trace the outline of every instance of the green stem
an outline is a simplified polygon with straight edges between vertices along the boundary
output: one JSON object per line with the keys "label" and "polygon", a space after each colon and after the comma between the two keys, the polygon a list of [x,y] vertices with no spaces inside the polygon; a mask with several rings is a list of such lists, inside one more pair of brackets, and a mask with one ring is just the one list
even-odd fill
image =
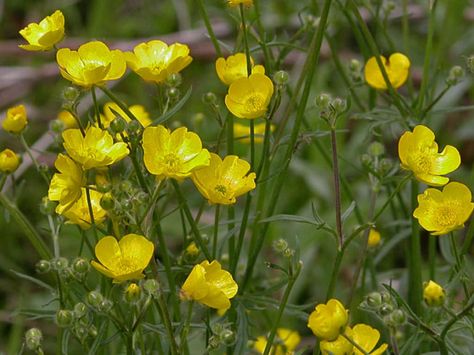
{"label": "green stem", "polygon": [[342,336],[347,340],[354,346],[363,354],[365,355],[369,355],[369,353],[364,350],[366,349],[364,349],[351,338],[345,334],[343,332]]}
{"label": "green stem", "polygon": [[276,318],[273,322],[273,325],[265,347],[263,355],[268,355],[272,348],[273,342],[283,314],[285,310],[291,291],[298,276],[301,270],[301,263],[298,263],[294,272],[293,273],[293,268],[290,263],[289,273],[289,277],[287,286],[279,307],[278,313]]}
{"label": "green stem", "polygon": [[172,325],[168,311],[167,306],[162,293],[160,292],[158,296],[155,301],[160,311],[160,315],[162,316],[162,321],[166,331],[168,339],[170,343],[170,351],[172,355],[176,355],[180,354],[178,350],[178,346],[177,346],[173,331]]}
{"label": "green stem", "polygon": [[337,252],[336,257],[330,279],[326,295],[326,301],[327,301],[332,298],[334,294],[337,277],[339,273],[340,268],[344,254],[345,249],[338,249]]}
{"label": "green stem", "polygon": [[[269,211],[265,214],[269,216],[273,213],[280,195],[280,191],[285,181],[285,173],[289,165],[297,140],[300,128],[306,111],[306,107],[313,81],[314,75],[316,71],[316,67],[319,60],[320,52],[332,0],[325,0],[323,10],[321,14],[319,27],[312,38],[308,53],[299,82],[305,82],[303,91],[296,115],[287,150],[284,159],[283,168],[276,182],[269,205]],[[252,276],[256,261],[264,242],[266,233],[270,224],[266,223],[262,232],[257,235],[252,235],[252,238],[256,238],[254,243],[255,247],[251,252],[242,285],[242,292],[247,287],[248,283]],[[292,108],[296,101],[297,91],[295,91],[295,95],[288,106]]]}
{"label": "green stem", "polygon": [[335,204],[336,222],[336,226],[338,237],[338,249],[341,249],[344,244],[344,237],[342,228],[341,209],[340,177],[337,150],[337,142],[335,126],[331,126],[331,145],[332,151],[333,173],[333,178],[335,193]]}
{"label": "green stem", "polygon": [[104,129],[100,117],[100,111],[97,99],[95,90],[95,86],[92,86],[91,91],[91,93],[95,110],[95,114],[97,123],[99,127],[99,128]]}
{"label": "green stem", "polygon": [[98,242],[98,238],[95,221],[92,204],[91,200],[90,189],[88,186],[85,187],[86,191],[86,196],[89,214],[90,215],[91,225],[93,230],[96,243]]}
{"label": "green stem", "polygon": [[46,172],[41,169],[38,162],[34,156],[32,151],[31,150],[24,137],[23,133],[21,133],[20,136],[20,140],[27,154],[31,160],[34,165],[36,169],[40,174],[43,179],[46,183],[48,186],[50,182],[50,180],[48,176],[47,176]]}
{"label": "green stem", "polygon": [[217,252],[218,238],[219,217],[220,213],[220,205],[216,203],[215,211],[214,226],[213,231],[213,235],[212,254],[212,260],[216,259]]}
{"label": "green stem", "polygon": [[194,302],[190,301],[188,305],[187,315],[182,330],[180,334],[180,339],[181,351],[185,353],[189,354],[189,351],[187,341],[187,336],[189,332],[190,324],[192,317],[192,313]]}
{"label": "green stem", "polygon": [[204,5],[203,0],[197,0],[198,7],[203,19],[208,33],[215,49],[217,57],[222,57],[222,52],[218,41],[212,28],[207,11]]}
{"label": "green stem", "polygon": [[[409,258],[408,267],[409,265],[408,274],[409,278],[408,297],[408,302],[415,314],[420,315],[422,312],[422,291],[421,254],[420,237],[418,221],[412,217],[412,231],[409,243]],[[418,183],[416,180],[412,180],[411,185],[411,204],[412,210],[416,210],[418,203],[417,199],[418,193]]]}
{"label": "green stem", "polygon": [[474,306],[474,297],[466,306],[463,310],[462,310],[445,325],[441,332],[440,337],[444,344],[444,342],[445,338],[448,333],[449,329],[459,320],[465,316],[469,315],[469,314]]}
{"label": "green stem", "polygon": [[429,276],[430,280],[436,281],[436,248],[437,238],[430,235],[429,240],[428,252],[429,262]]}
{"label": "green stem", "polygon": [[466,299],[468,299],[469,295],[468,287],[467,286],[466,281],[464,278],[462,266],[462,260],[458,252],[454,235],[451,231],[449,238],[450,238],[451,248],[454,255],[456,264],[455,265],[455,270],[456,272],[459,276],[465,295]]}
{"label": "green stem", "polygon": [[125,104],[106,87],[104,86],[99,86],[100,89],[114,102],[123,110],[130,119],[134,120],[139,121],[136,117],[129,109],[127,105]]}
{"label": "green stem", "polygon": [[387,207],[388,207],[390,203],[393,199],[399,192],[407,181],[410,179],[410,175],[406,175],[403,179],[395,189],[390,195],[382,207],[378,210],[373,218],[374,222],[378,220],[378,219],[386,208]]}
{"label": "green stem", "polygon": [[236,271],[243,244],[244,239],[247,226],[248,219],[252,198],[252,196],[249,192],[246,197],[246,201],[243,214],[237,242],[237,246],[234,248],[234,252],[232,258],[230,258],[230,272],[235,276]]}
{"label": "green stem", "polygon": [[211,255],[208,250],[203,240],[198,228],[192,215],[186,200],[180,188],[178,183],[173,179],[171,179],[172,184],[177,194],[180,205],[184,210],[186,216],[193,232],[195,239],[195,241],[207,259],[211,262]]}

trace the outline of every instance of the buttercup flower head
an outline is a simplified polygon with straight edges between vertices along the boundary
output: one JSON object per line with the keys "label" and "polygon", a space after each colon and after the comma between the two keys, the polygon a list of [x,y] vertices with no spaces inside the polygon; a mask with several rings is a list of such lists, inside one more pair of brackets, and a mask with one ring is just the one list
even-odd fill
{"label": "buttercup flower head", "polygon": [[256,73],[246,77],[234,81],[230,86],[228,92],[225,98],[225,103],[230,112],[237,117],[241,118],[252,119],[263,117],[266,112],[274,91],[273,83],[270,78],[263,74]]}
{"label": "buttercup flower head", "polygon": [[135,234],[129,234],[122,237],[119,242],[115,237],[107,236],[98,241],[95,247],[95,254],[99,262],[91,261],[92,266],[97,270],[106,276],[112,278],[114,283],[119,283],[127,280],[140,279],[144,277],[142,272],[148,265],[153,255],[154,249],[153,243],[143,236]]}
{"label": "buttercup flower head", "polygon": [[[275,355],[290,355],[294,354],[294,351],[301,341],[301,338],[298,332],[290,329],[284,328],[278,328],[276,334],[273,344],[269,353]],[[259,353],[263,354],[267,343],[267,339],[263,336],[259,336],[256,341],[254,345],[254,349]]]}
{"label": "buttercup flower head", "polygon": [[190,176],[193,170],[209,165],[210,156],[208,151],[202,148],[202,144],[199,136],[195,133],[188,131],[186,127],[181,127],[171,132],[165,127],[160,125],[155,127],[146,127],[143,134],[144,163],[149,172],[161,178],[167,178],[182,179]]}
{"label": "buttercup flower head", "polygon": [[59,154],[55,163],[55,166],[59,173],[54,174],[49,186],[48,195],[49,200],[60,202],[56,208],[56,212],[60,214],[65,210],[71,207],[81,196],[82,192],[81,188],[85,185],[86,179],[81,167],[70,158],[63,154]]}
{"label": "buttercup flower head", "polygon": [[93,41],[81,45],[77,51],[71,50],[68,48],[62,48],[58,50],[56,57],[60,72],[63,77],[77,85],[87,88],[93,85],[104,85],[107,81],[119,79],[126,72],[126,64],[123,53],[119,50],[110,50],[103,42],[97,41]]}
{"label": "buttercup flower head", "polygon": [[181,297],[185,299],[193,299],[209,307],[221,310],[227,310],[230,306],[230,299],[236,295],[238,290],[238,286],[228,271],[222,269],[220,263],[215,260],[210,263],[206,260],[199,264],[195,265],[182,287],[181,292]]}
{"label": "buttercup flower head", "polygon": [[[245,143],[250,143],[250,127],[239,123],[234,123],[234,137],[239,141]],[[262,143],[264,139],[265,129],[265,123],[264,123],[254,125],[254,142],[257,144]],[[271,132],[274,131],[275,127],[274,125],[271,125],[270,130]]]}
{"label": "buttercup flower head", "polygon": [[441,176],[452,172],[458,168],[461,162],[460,155],[458,151],[455,147],[448,145],[444,148],[442,152],[438,154],[438,146],[436,142],[434,133],[427,127],[422,125],[417,125],[412,132],[405,132],[401,137],[398,144],[398,152],[402,168],[412,171],[417,180],[432,186],[444,186],[449,180],[449,178]]}
{"label": "buttercup flower head", "polygon": [[157,40],[153,40],[146,43],[142,43],[136,46],[133,52],[126,52],[125,55],[128,66],[136,73],[145,80],[158,83],[164,82],[170,74],[178,73],[192,62],[192,58],[189,54],[189,49],[187,45],[176,43],[169,46],[164,42]]}
{"label": "buttercup flower head", "polygon": [[253,0],[227,0],[230,7],[236,7],[240,5],[241,4],[247,7],[249,7],[253,5]]}
{"label": "buttercup flower head", "polygon": [[79,129],[71,129],[64,131],[62,135],[64,140],[64,147],[70,157],[82,166],[85,170],[93,168],[108,166],[122,159],[130,153],[126,144],[122,142],[114,143],[112,136],[106,131],[90,125],[87,129],[84,137]]}
{"label": "buttercup flower head", "polygon": [[[406,82],[408,76],[410,65],[410,60],[404,55],[400,53],[395,53],[390,56],[388,60],[383,56],[379,56],[384,66],[390,82],[393,88],[398,88]],[[364,69],[365,79],[368,84],[375,89],[386,90],[387,86],[375,57],[371,57],[367,62]]]}
{"label": "buttercup flower head", "polygon": [[18,155],[14,152],[11,150],[7,148],[0,152],[0,172],[8,174],[13,173],[18,167],[20,163],[20,159]]}
{"label": "buttercup flower head", "polygon": [[413,213],[413,215],[424,229],[428,231],[433,235],[442,235],[458,229],[462,228],[470,216],[474,208],[474,203],[471,202],[472,196],[470,189],[463,184],[456,182],[452,182],[443,187],[442,191],[432,188],[426,189],[423,194],[418,195],[418,206]]}
{"label": "buttercup flower head", "polygon": [[379,232],[375,229],[371,228],[369,232],[368,239],[368,246],[371,247],[375,247],[380,244],[381,238],[380,232]]}
{"label": "buttercup flower head", "polygon": [[[67,209],[63,209],[61,213],[64,217],[68,219],[67,223],[76,224],[80,227],[85,230],[90,228],[92,224],[91,219],[87,197],[85,188],[81,188],[81,197]],[[107,215],[106,211],[101,207],[100,202],[103,194],[99,192],[94,190],[90,190],[90,194],[92,210],[95,224],[99,224],[103,222]]]}
{"label": "buttercup flower head", "polygon": [[[353,351],[354,347],[350,341],[346,339],[343,335],[339,335],[334,341],[322,340],[320,342],[320,350],[323,355],[353,355]],[[344,334],[350,338],[352,338],[353,334],[351,327],[346,327]]]}
{"label": "buttercup flower head", "polygon": [[[118,116],[122,118],[127,122],[131,122],[132,118],[127,115],[116,103],[112,102],[108,102],[103,106],[103,111],[104,115],[101,116],[101,122],[104,128],[108,128],[113,120]],[[149,126],[152,122],[149,114],[146,110],[142,105],[131,105],[128,109],[135,117],[143,127]]]}
{"label": "buttercup flower head", "polygon": [[65,20],[61,10],[57,10],[51,15],[46,17],[38,23],[32,23],[23,29],[19,31],[20,34],[29,44],[19,45],[20,48],[30,51],[43,51],[51,49],[56,44],[62,40],[64,36],[64,28]]}
{"label": "buttercup flower head", "polygon": [[236,202],[236,197],[246,193],[256,187],[255,183],[256,173],[249,173],[250,164],[234,155],[226,156],[223,161],[217,154],[211,153],[210,162],[209,166],[197,170],[193,172],[192,177],[193,182],[204,197],[211,203],[228,205]]}
{"label": "buttercup flower head", "polygon": [[442,286],[431,280],[430,281],[424,284],[423,297],[423,298],[425,302],[428,306],[440,306],[444,303],[445,297],[445,291]]}
{"label": "buttercup flower head", "polygon": [[315,309],[310,315],[308,321],[308,326],[318,338],[322,340],[333,341],[343,332],[348,322],[348,312],[342,304],[336,299],[331,299],[325,304],[318,304]]}
{"label": "buttercup flower head", "polygon": [[28,123],[27,117],[27,113],[26,109],[24,105],[17,105],[19,106],[12,107],[8,109],[6,117],[2,123],[2,126],[4,130],[10,133],[18,134],[22,132]]}
{"label": "buttercup flower head", "polygon": [[[237,53],[234,55],[232,55],[226,58],[221,57],[217,59],[215,65],[217,74],[220,80],[226,85],[230,85],[237,80],[241,78],[245,78],[248,76],[247,65],[247,59],[246,54],[242,53]],[[256,73],[265,74],[265,69],[262,65],[258,65],[254,66],[253,58],[250,58],[251,66],[251,74]]]}
{"label": "buttercup flower head", "polygon": [[72,114],[69,111],[63,110],[61,111],[60,111],[57,117],[57,119],[63,123],[65,128],[65,129],[76,128],[78,127],[78,124],[76,120]]}

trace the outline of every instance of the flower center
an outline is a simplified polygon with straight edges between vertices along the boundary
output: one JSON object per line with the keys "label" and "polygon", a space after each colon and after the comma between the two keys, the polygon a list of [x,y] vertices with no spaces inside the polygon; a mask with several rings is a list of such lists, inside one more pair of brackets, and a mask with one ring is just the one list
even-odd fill
{"label": "flower center", "polygon": [[163,161],[164,165],[166,165],[168,171],[171,172],[175,172],[179,170],[181,164],[181,160],[176,154],[170,153],[163,157]]}
{"label": "flower center", "polygon": [[223,185],[216,185],[215,187],[215,191],[216,191],[224,196],[225,196],[227,192],[227,188]]}
{"label": "flower center", "polygon": [[265,109],[264,103],[265,101],[262,95],[255,93],[251,94],[246,100],[244,105],[246,110],[250,112],[253,112],[260,111]]}
{"label": "flower center", "polygon": [[453,226],[457,224],[457,215],[455,211],[461,207],[457,204],[453,203],[449,203],[443,206],[440,206],[436,214],[436,217],[439,225],[445,227]]}

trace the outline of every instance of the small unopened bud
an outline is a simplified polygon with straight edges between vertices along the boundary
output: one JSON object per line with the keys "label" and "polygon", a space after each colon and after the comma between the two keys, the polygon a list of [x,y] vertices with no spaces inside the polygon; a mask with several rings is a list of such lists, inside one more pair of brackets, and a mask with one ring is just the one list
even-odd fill
{"label": "small unopened bud", "polygon": [[73,261],[72,267],[75,272],[80,274],[84,274],[88,272],[90,268],[90,264],[89,263],[86,259],[79,257]]}
{"label": "small unopened bud", "polygon": [[71,325],[73,321],[74,317],[74,315],[72,311],[68,310],[58,310],[55,317],[56,323],[59,327],[67,327]]}
{"label": "small unopened bud", "polygon": [[42,332],[37,328],[29,328],[25,333],[25,343],[27,348],[34,351],[38,349],[41,345],[43,336],[42,337]]}
{"label": "small unopened bud", "polygon": [[117,134],[123,133],[127,126],[127,122],[124,119],[120,117],[116,117],[110,124],[110,128],[112,131],[113,132]]}
{"label": "small unopened bud", "polygon": [[423,297],[425,302],[428,306],[435,307],[443,305],[445,298],[445,291],[442,286],[431,280],[430,281],[424,284]]}
{"label": "small unopened bud", "polygon": [[370,144],[368,149],[368,153],[373,156],[376,157],[383,155],[385,152],[385,148],[382,143],[376,142],[374,142]]}
{"label": "small unopened bud", "polygon": [[277,85],[282,85],[280,86],[286,85],[289,79],[289,74],[285,71],[281,70],[277,72],[276,72],[273,77],[274,81]]}
{"label": "small unopened bud", "polygon": [[141,291],[140,286],[135,283],[132,283],[126,288],[125,293],[125,298],[128,302],[132,303],[136,302],[140,299],[141,295]]}
{"label": "small unopened bud", "polygon": [[94,325],[90,325],[88,329],[88,335],[92,337],[93,338],[97,337],[98,333],[97,329]]}
{"label": "small unopened bud", "polygon": [[382,293],[381,291],[382,301],[383,303],[387,303],[391,304],[392,303],[392,299],[389,293],[385,291],[383,291]]}
{"label": "small unopened bud", "polygon": [[385,315],[386,315],[390,314],[393,310],[393,306],[390,304],[383,304],[379,309],[380,314]]}
{"label": "small unopened bud", "polygon": [[366,298],[366,302],[368,306],[374,308],[378,309],[382,304],[382,295],[378,292],[371,292]]}
{"label": "small unopened bud", "polygon": [[60,120],[56,119],[49,122],[49,129],[53,132],[58,134],[62,132],[65,128],[66,127],[64,123]]}
{"label": "small unopened bud", "polygon": [[394,165],[393,161],[389,158],[385,158],[380,161],[379,166],[380,172],[384,174],[388,172],[392,169]]}
{"label": "small unopened bud", "polygon": [[36,272],[40,274],[47,273],[51,270],[51,263],[47,260],[41,260],[37,262],[35,266],[36,270]]}
{"label": "small unopened bud", "polygon": [[288,243],[283,239],[279,239],[273,242],[273,247],[275,251],[281,254],[282,253],[287,249],[288,249]]}
{"label": "small unopened bud", "polygon": [[83,317],[87,314],[87,306],[82,302],[80,302],[75,305],[73,310],[74,314],[75,319],[79,319]]}
{"label": "small unopened bud", "polygon": [[69,260],[63,257],[58,257],[60,258],[56,258],[51,261],[52,268],[57,271],[64,271],[69,265]]}
{"label": "small unopened bud", "polygon": [[448,78],[446,79],[446,83],[449,85],[454,85],[458,83],[464,76],[465,74],[463,68],[459,66],[453,66],[450,71],[449,74]]}
{"label": "small unopened bud", "polygon": [[293,249],[289,248],[288,248],[284,250],[283,255],[283,256],[287,258],[291,258],[294,255],[295,251]]}
{"label": "small unopened bud", "polygon": [[181,74],[177,73],[172,73],[174,74],[171,74],[167,77],[166,82],[167,85],[173,88],[175,88],[181,85],[182,81],[182,77]]}
{"label": "small unopened bud", "polygon": [[195,242],[191,242],[186,248],[185,251],[187,255],[191,256],[195,256],[199,254],[199,249],[196,245]]}
{"label": "small unopened bud", "polygon": [[233,344],[235,341],[235,333],[227,328],[220,333],[220,337],[222,340],[224,344],[229,345]]}
{"label": "small unopened bud", "polygon": [[372,157],[368,154],[362,154],[360,160],[361,158],[361,163],[365,166],[371,166],[372,164]]}
{"label": "small unopened bud", "polygon": [[362,65],[360,61],[356,59],[351,59],[350,63],[349,64],[349,68],[351,72],[360,72],[362,68]]}
{"label": "small unopened bud", "polygon": [[158,282],[154,279],[147,279],[143,284],[143,289],[145,292],[146,293],[154,297],[158,296],[160,290],[160,286]]}
{"label": "small unopened bud", "polygon": [[103,299],[99,304],[97,307],[97,309],[99,312],[108,313],[111,309],[113,306],[113,302],[107,299]]}
{"label": "small unopened bud", "polygon": [[87,296],[87,300],[88,304],[95,308],[97,308],[99,305],[103,300],[104,299],[101,293],[97,291],[90,291]]}
{"label": "small unopened bud", "polygon": [[120,190],[128,194],[132,194],[133,190],[133,185],[129,180],[125,180],[121,182],[120,186]]}
{"label": "small unopened bud", "polygon": [[177,100],[179,98],[180,94],[180,90],[174,87],[171,88],[167,90],[167,95],[170,100]]}
{"label": "small unopened bud", "polygon": [[45,174],[49,172],[50,168],[49,167],[46,163],[40,163],[38,166],[38,171],[41,173],[45,173]]}
{"label": "small unopened bud", "polygon": [[62,93],[63,98],[67,101],[72,102],[76,101],[80,94],[80,91],[75,87],[71,86],[65,88]]}
{"label": "small unopened bud", "polygon": [[214,336],[216,335],[212,336],[211,336],[209,340],[208,347],[210,349],[216,349],[220,346],[221,342],[221,340],[219,336]]}
{"label": "small unopened bud", "polygon": [[100,206],[105,210],[112,210],[115,206],[115,202],[113,196],[110,192],[106,193],[101,197],[100,203]]}
{"label": "small unopened bud", "polygon": [[345,110],[347,105],[346,100],[337,97],[333,100],[332,101],[330,105],[336,113],[340,113],[344,111]]}
{"label": "small unopened bud", "polygon": [[390,315],[390,321],[396,326],[398,326],[403,325],[406,321],[406,317],[405,313],[401,310],[399,309],[395,309]]}
{"label": "small unopened bud", "polygon": [[331,100],[331,96],[327,94],[323,93],[323,94],[318,95],[315,100],[316,106],[321,110],[326,110],[329,106]]}
{"label": "small unopened bud", "polygon": [[136,120],[132,120],[128,123],[127,128],[127,130],[128,134],[132,135],[136,135],[139,134],[142,129],[142,125]]}
{"label": "small unopened bud", "polygon": [[203,95],[202,99],[205,104],[212,105],[216,105],[217,103],[217,98],[215,94],[211,92],[208,92]]}
{"label": "small unopened bud", "polygon": [[472,56],[467,57],[466,62],[467,67],[470,73],[474,73],[474,55],[470,55]]}
{"label": "small unopened bud", "polygon": [[149,196],[146,192],[142,191],[139,191],[135,194],[134,199],[139,205],[144,205],[148,202]]}
{"label": "small unopened bud", "polygon": [[204,121],[205,117],[203,113],[199,112],[199,113],[194,114],[191,119],[193,124],[195,127],[199,127],[202,123]]}
{"label": "small unopened bud", "polygon": [[371,228],[369,232],[368,239],[368,241],[367,242],[369,247],[373,248],[379,245],[380,244],[381,238],[380,232],[375,229]]}

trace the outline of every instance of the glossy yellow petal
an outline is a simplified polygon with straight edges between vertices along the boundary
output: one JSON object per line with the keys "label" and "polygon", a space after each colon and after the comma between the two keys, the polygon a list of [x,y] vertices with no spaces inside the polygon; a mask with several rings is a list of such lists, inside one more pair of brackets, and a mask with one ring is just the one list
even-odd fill
{"label": "glossy yellow petal", "polygon": [[217,286],[222,293],[229,299],[234,297],[238,291],[238,286],[233,279],[231,274],[227,271],[222,269],[220,263],[215,260],[209,264],[207,260],[200,264],[205,268],[206,272],[206,279],[210,282]]}
{"label": "glossy yellow petal", "polygon": [[16,153],[9,149],[6,149],[1,152],[0,153],[0,172],[7,174],[13,173],[18,167],[20,163],[20,161],[19,157]]}
{"label": "glossy yellow petal", "polygon": [[[237,80],[241,78],[245,78],[248,76],[247,63],[247,58],[245,53],[237,53],[226,58],[218,58],[215,65],[216,67],[216,71],[220,80],[226,85],[230,85]],[[254,68],[254,63],[253,58],[250,57],[251,73],[257,73],[264,74],[265,70],[263,66],[259,65]]]}
{"label": "glossy yellow petal", "polygon": [[120,269],[120,267],[122,256],[122,252],[118,242],[115,237],[110,236],[106,236],[99,240],[95,247],[95,254],[100,263],[105,267],[110,270],[114,270],[115,271]]}
{"label": "glossy yellow petal", "polygon": [[[91,227],[91,218],[89,210],[89,206],[86,192],[85,188],[81,188],[81,195],[80,199],[75,202],[71,207],[60,212],[64,217],[68,219],[67,223],[77,224],[83,229],[87,229]],[[94,190],[90,190],[90,195],[93,214],[95,223],[98,224],[102,223],[106,219],[107,213],[100,205],[100,201],[103,195],[103,194],[99,192]]]}
{"label": "glossy yellow petal", "polygon": [[116,275],[114,272],[106,268],[99,263],[95,262],[97,261],[92,260],[91,263],[91,264],[96,270],[100,272],[106,276],[110,278],[114,278]]}
{"label": "glossy yellow petal", "polygon": [[442,286],[431,280],[425,284],[424,285],[423,296],[424,300],[428,306],[436,307],[439,306],[443,305],[446,296],[445,291]]}
{"label": "glossy yellow petal", "polygon": [[[370,353],[375,347],[380,339],[380,335],[379,331],[365,324],[357,324],[352,328],[353,332],[352,338],[354,342],[367,352]],[[354,355],[362,355],[363,353],[354,346]]]}
{"label": "glossy yellow petal", "polygon": [[204,268],[200,265],[195,265],[186,280],[182,287],[182,294],[185,298],[199,300],[203,298],[207,295],[209,291],[209,287],[206,282],[205,276],[206,272]]}
{"label": "glossy yellow petal", "polygon": [[[388,61],[384,56],[379,56],[383,64],[391,85],[396,89],[404,84],[408,76],[410,65],[409,59],[404,55],[400,53],[395,53],[390,56]],[[366,81],[373,88],[382,90],[386,90],[387,86],[375,57],[371,57],[367,62],[365,66],[364,73]]]}
{"label": "glossy yellow petal", "polygon": [[291,353],[298,346],[301,341],[301,337],[298,332],[290,329],[284,328],[278,328],[277,330],[277,334],[278,338],[282,341],[287,351],[287,353]]}
{"label": "glossy yellow petal", "polygon": [[[332,341],[324,340],[320,341],[320,348],[322,355],[352,355],[355,348],[346,338],[341,335],[339,335],[336,339]],[[345,331],[346,336],[351,337],[352,333],[351,329],[348,326]]]}
{"label": "glossy yellow petal", "polygon": [[39,24],[33,23],[18,32],[29,44],[19,46],[20,48],[31,51],[43,51],[51,49],[56,44],[62,40],[64,36],[64,16],[60,10],[56,10],[53,14],[41,20]]}
{"label": "glossy yellow petal", "polygon": [[26,107],[23,105],[18,105],[8,109],[6,116],[2,123],[2,128],[6,131],[10,133],[18,134],[22,132],[25,128],[28,123]]}
{"label": "glossy yellow petal", "polygon": [[255,350],[261,354],[263,354],[267,343],[267,339],[263,336],[259,336],[254,343],[253,348]]}
{"label": "glossy yellow petal", "polygon": [[321,304],[317,305],[314,311],[310,315],[308,321],[308,326],[319,339],[330,341],[334,341],[344,330],[348,321],[348,312],[340,302],[336,299],[331,299],[325,304]]}
{"label": "glossy yellow petal", "polygon": [[119,244],[122,254],[123,259],[129,261],[127,262],[137,270],[142,270],[146,268],[150,261],[153,255],[154,249],[154,244],[143,236],[135,234],[127,234],[120,240]]}
{"label": "glossy yellow petal", "polygon": [[373,248],[379,245],[381,240],[381,237],[380,232],[372,228],[371,228],[369,232],[368,239],[368,246]]}
{"label": "glossy yellow petal", "polygon": [[253,0],[227,0],[229,6],[232,7],[236,7],[240,5],[241,4],[247,7],[251,7],[249,6],[253,5]]}

